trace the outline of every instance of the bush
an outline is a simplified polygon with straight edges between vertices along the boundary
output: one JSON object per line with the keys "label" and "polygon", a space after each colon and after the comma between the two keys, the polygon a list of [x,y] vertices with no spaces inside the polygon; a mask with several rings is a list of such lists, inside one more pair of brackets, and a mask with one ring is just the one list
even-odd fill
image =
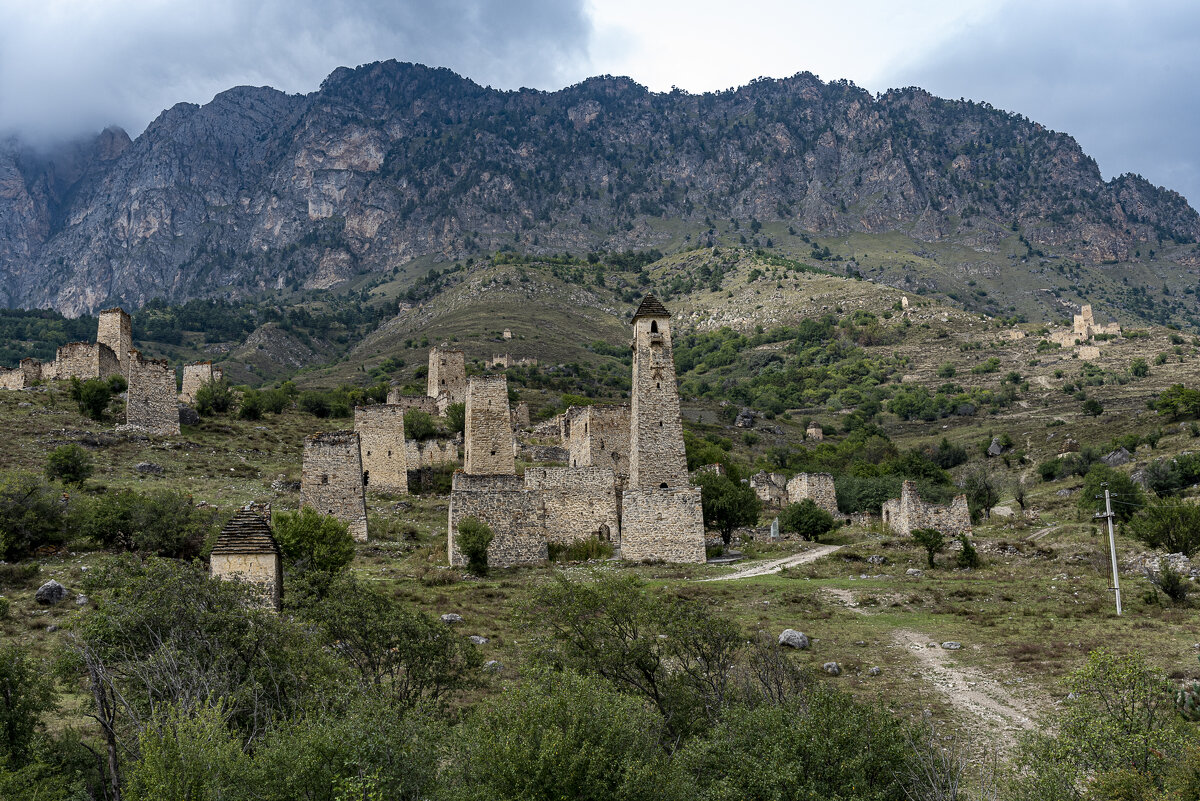
{"label": "bush", "polygon": [[97,421],[102,420],[111,399],[112,392],[107,382],[96,379],[90,379],[81,383],[73,376],[71,394],[77,402],[80,412]]}
{"label": "bush", "polygon": [[0,772],[7,766],[16,767],[30,758],[35,735],[41,723],[41,716],[56,707],[53,689],[45,670],[33,663],[23,649],[13,643],[0,645]]}
{"label": "bush", "polygon": [[779,516],[780,530],[796,534],[806,541],[818,542],[820,536],[832,530],[836,526],[830,513],[816,505],[811,499],[805,499],[797,503],[790,504],[783,509]]}
{"label": "bush", "polygon": [[331,407],[328,397],[325,393],[311,390],[303,392],[299,395],[298,404],[299,410],[320,418],[330,417]]}
{"label": "bush", "polygon": [[0,558],[10,561],[23,559],[42,546],[60,544],[64,539],[63,514],[59,492],[36,475],[25,473],[11,473],[0,478]]}
{"label": "bush", "polygon": [[336,573],[348,565],[354,557],[354,542],[347,524],[333,517],[319,514],[315,509],[305,506],[300,511],[292,513],[280,512],[274,515],[274,535],[282,553],[294,569],[304,572],[318,571],[328,573]]}
{"label": "bush", "polygon": [[45,474],[48,479],[61,481],[65,485],[73,485],[81,486],[92,474],[94,469],[91,455],[88,451],[77,444],[73,443],[57,447],[49,454],[45,467]]}
{"label": "bush", "polygon": [[232,408],[235,400],[235,394],[226,380],[222,378],[218,380],[210,380],[203,383],[196,392],[195,409],[202,416],[211,416],[215,414],[224,414]]}
{"label": "bush", "polygon": [[761,508],[761,501],[752,488],[733,477],[710,471],[704,471],[695,476],[694,483],[701,488],[704,524],[719,531],[723,541],[727,546],[731,540],[733,530],[738,527],[757,524]]}
{"label": "bush", "polygon": [[459,549],[467,559],[469,571],[480,576],[486,575],[488,571],[488,555],[487,550],[494,538],[494,534],[486,524],[474,517],[467,517],[458,522],[457,544]]}
{"label": "bush", "polygon": [[614,552],[613,546],[609,543],[593,537],[584,539],[569,543],[555,542],[547,542],[549,561],[583,561],[605,559],[610,558]]}
{"label": "bush", "polygon": [[966,569],[976,569],[980,567],[981,561],[977,551],[969,537],[965,535],[960,535],[959,540],[962,548],[956,559],[956,563],[958,567]]}
{"label": "bush", "polygon": [[928,565],[931,568],[935,567],[935,555],[945,550],[945,539],[943,533],[935,529],[926,528],[913,530],[912,536],[915,543],[926,550]]}
{"label": "bush", "polygon": [[255,390],[246,390],[242,395],[241,401],[239,405],[238,415],[240,419],[247,420],[259,420],[264,410],[264,405],[262,394]]}
{"label": "bush", "polygon": [[108,386],[112,395],[117,395],[127,390],[128,384],[124,375],[118,373],[110,376],[107,380]]}
{"label": "bush", "polygon": [[[1153,499],[1126,522],[1123,528],[1123,532],[1134,537],[1150,547],[1172,553],[1183,553],[1190,558],[1200,550],[1200,505],[1174,500]],[[1120,507],[1114,503],[1114,510]]]}
{"label": "bush", "polygon": [[165,557],[190,558],[199,556],[207,539],[213,533],[214,521],[211,512],[193,505],[191,497],[165,490],[158,490],[145,494],[131,490],[110,491],[95,497],[77,497],[72,499],[69,517],[73,529],[79,534],[110,548],[119,548],[130,551],[149,552]]}
{"label": "bush", "polygon": [[1177,604],[1184,604],[1190,591],[1190,583],[1186,578],[1168,564],[1164,564],[1160,571],[1148,573],[1148,579],[1153,586],[1161,591]]}
{"label": "bush", "polygon": [[1103,413],[1104,409],[1103,405],[1096,398],[1089,398],[1084,400],[1081,406],[1081,411],[1085,414],[1091,416],[1098,416]]}
{"label": "bush", "polygon": [[1091,466],[1084,478],[1084,482],[1076,505],[1082,510],[1094,512],[1103,509],[1104,484],[1107,484],[1110,494],[1119,498],[1118,502],[1112,504],[1117,521],[1127,523],[1144,501],[1144,492],[1126,473],[1098,462]]}
{"label": "bush", "polygon": [[423,440],[431,438],[437,434],[437,428],[431,415],[419,409],[410,409],[404,413],[404,431],[406,439],[415,440]]}
{"label": "bush", "polygon": [[446,427],[448,432],[452,434],[459,434],[464,432],[465,428],[465,403],[453,403],[448,405],[446,412]]}
{"label": "bush", "polygon": [[291,404],[291,397],[286,390],[277,388],[277,389],[264,390],[259,393],[261,403],[263,411],[270,412],[274,414],[282,414]]}
{"label": "bush", "polygon": [[955,377],[957,371],[956,367],[953,363],[947,362],[940,365],[936,373],[937,377],[947,379]]}
{"label": "bush", "polygon": [[1148,376],[1150,372],[1148,363],[1145,358],[1135,358],[1131,361],[1129,370],[1131,375],[1136,378],[1142,378]]}

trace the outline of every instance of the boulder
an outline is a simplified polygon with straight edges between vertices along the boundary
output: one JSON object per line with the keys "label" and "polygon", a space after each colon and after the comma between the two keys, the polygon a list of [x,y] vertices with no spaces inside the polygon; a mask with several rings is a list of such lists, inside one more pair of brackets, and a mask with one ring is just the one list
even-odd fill
{"label": "boulder", "polygon": [[914,568],[910,568],[906,570],[906,575],[912,577],[919,578],[923,576],[923,572],[919,569]]}
{"label": "boulder", "polygon": [[810,643],[808,638],[804,633],[791,629],[786,629],[779,635],[778,642],[780,646],[803,650],[808,648]]}
{"label": "boulder", "polygon": [[989,456],[995,457],[1004,454],[1005,449],[1001,442],[1001,438],[998,436],[994,436],[991,441],[987,450],[988,457]]}
{"label": "boulder", "polygon": [[478,635],[471,635],[467,638],[474,644],[477,645],[484,645],[488,643],[489,639],[485,637]]}
{"label": "boulder", "polygon": [[736,418],[734,424],[736,427],[745,428],[753,428],[755,420],[755,415],[754,411],[748,408],[742,408]]}
{"label": "boulder", "polygon": [[75,599],[75,603],[79,606],[86,606],[89,602],[89,597],[83,594],[78,594]]}
{"label": "boulder", "polygon": [[873,666],[867,670],[867,675],[872,676],[877,676],[881,674],[881,669],[877,666]]}
{"label": "boulder", "polygon": [[961,643],[956,641],[948,641],[941,644],[942,649],[947,650],[960,650],[962,647]]}
{"label": "boulder", "polygon": [[441,614],[441,621],[449,625],[461,624],[463,621],[463,617],[456,613]]}
{"label": "boulder", "polygon": [[835,661],[823,663],[822,669],[828,674],[832,676],[836,676],[840,675],[842,671],[839,663]]}
{"label": "boulder", "polygon": [[46,605],[54,605],[59,603],[67,597],[67,589],[56,581],[52,579],[43,584],[35,593],[35,598],[38,603]]}
{"label": "boulder", "polygon": [[140,462],[135,466],[135,470],[140,473],[145,474],[161,475],[164,471],[164,468],[160,465],[150,462]]}
{"label": "boulder", "polygon": [[491,673],[497,673],[503,670],[503,664],[497,660],[488,660],[483,666],[483,671]]}
{"label": "boulder", "polygon": [[1102,461],[1110,467],[1114,467],[1126,464],[1131,460],[1132,456],[1128,450],[1122,447],[1102,457]]}
{"label": "boulder", "polygon": [[179,410],[179,425],[194,426],[199,424],[201,419],[199,413],[189,406],[180,403]]}

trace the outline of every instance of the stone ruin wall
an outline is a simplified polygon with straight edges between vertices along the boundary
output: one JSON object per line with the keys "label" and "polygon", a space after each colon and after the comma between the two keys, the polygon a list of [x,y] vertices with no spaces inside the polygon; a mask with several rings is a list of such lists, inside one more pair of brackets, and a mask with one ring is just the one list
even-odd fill
{"label": "stone ruin wall", "polygon": [[398,405],[384,404],[355,407],[354,425],[360,440],[364,487],[368,486],[387,491],[408,493],[408,463],[403,421],[404,408]]}
{"label": "stone ruin wall", "polygon": [[446,405],[465,402],[467,393],[467,382],[465,370],[465,357],[463,351],[438,348],[434,347],[429,351],[427,381],[427,396],[437,398],[444,395],[447,399]]}
{"label": "stone ruin wall", "polygon": [[807,440],[818,441],[822,441],[824,437],[823,430],[819,425],[811,424],[806,429],[805,435]]}
{"label": "stone ruin wall", "polygon": [[1095,346],[1085,346],[1087,345],[1079,347],[1077,354],[1080,359],[1087,360],[1097,359],[1100,358],[1101,352],[1099,347]]}
{"label": "stone ruin wall", "polygon": [[630,488],[689,487],[670,328],[667,317],[643,317],[634,320],[634,348],[631,401],[630,466]]}
{"label": "stone ruin wall", "polygon": [[437,399],[426,395],[420,396],[410,396],[402,395],[400,390],[396,388],[389,391],[386,404],[402,406],[404,410],[416,409],[435,417],[439,416]]}
{"label": "stone ruin wall", "polygon": [[100,312],[98,320],[97,342],[107,346],[115,355],[120,366],[120,371],[127,376],[130,359],[130,352],[133,348],[130,315],[120,308],[113,308]]}
{"label": "stone ruin wall", "polygon": [[180,400],[189,404],[195,403],[197,392],[203,384],[219,379],[220,370],[214,370],[212,362],[198,362],[183,366],[182,383],[182,389],[180,393]]}
{"label": "stone ruin wall", "polygon": [[581,407],[571,415],[570,432],[568,439],[568,464],[572,467],[597,467],[608,468],[621,480],[629,477],[630,429],[631,424],[630,407],[626,405],[597,405]]}
{"label": "stone ruin wall", "polygon": [[56,377],[64,380],[74,376],[81,380],[106,379],[113,375],[126,373],[111,348],[101,343],[89,343],[77,342],[60,346],[56,353]]}
{"label": "stone ruin wall", "polygon": [[700,491],[697,487],[670,489],[657,488],[625,491],[622,498],[621,541],[620,555],[623,560],[638,561],[649,559],[678,563],[703,563],[705,559],[705,535]]}
{"label": "stone ruin wall", "polygon": [[531,426],[529,407],[527,402],[519,402],[511,411],[512,426],[514,430],[528,430]]}
{"label": "stone ruin wall", "polygon": [[166,360],[146,360],[136,351],[131,351],[128,367],[128,387],[126,399],[126,426],[160,436],[178,435],[180,431],[179,422],[179,409],[176,388],[176,373]]}
{"label": "stone ruin wall", "polygon": [[306,437],[304,445],[301,488],[301,505],[311,507],[321,514],[333,516],[347,524],[355,541],[367,541],[367,517],[363,484],[363,472],[359,436],[353,430],[328,433],[318,433]]}
{"label": "stone ruin wall", "polygon": [[749,485],[755,492],[764,505],[775,508],[783,507],[788,501],[787,480],[782,473],[770,473],[762,471],[749,478]]}
{"label": "stone ruin wall", "polygon": [[787,503],[796,503],[809,498],[820,508],[826,511],[837,519],[843,517],[838,508],[833,476],[827,473],[800,473],[793,477],[787,484]]}
{"label": "stone ruin wall", "polygon": [[20,360],[17,368],[0,368],[0,389],[18,390],[30,387],[44,379],[49,379],[54,376],[45,373],[53,373],[53,370],[46,371],[46,366],[40,360],[26,357]]}
{"label": "stone ruin wall", "polygon": [[515,475],[514,444],[508,400],[506,376],[471,377],[468,385],[466,405],[464,441],[465,445],[464,468],[469,475]]}
{"label": "stone ruin wall", "polygon": [[620,515],[614,474],[611,469],[600,467],[566,468],[531,468],[526,469],[524,478],[526,490],[539,496],[544,538],[548,541],[566,543],[595,538],[619,545]]}
{"label": "stone ruin wall", "polygon": [[282,568],[280,556],[271,554],[219,554],[215,553],[210,556],[210,569],[212,577],[223,578],[236,578],[251,584],[255,594],[264,605],[277,610],[281,608],[282,592],[281,580]]}
{"label": "stone ruin wall", "polygon": [[532,433],[533,437],[556,440],[562,443],[562,423],[560,415],[550,419],[542,421],[533,426]]}
{"label": "stone ruin wall", "polygon": [[435,467],[448,464],[457,465],[460,461],[459,449],[455,441],[446,439],[434,439],[419,441],[406,439],[405,443],[407,464],[407,470],[413,470]]}
{"label": "stone ruin wall", "polygon": [[898,535],[909,535],[915,530],[925,528],[936,529],[948,537],[956,537],[962,534],[971,534],[972,528],[966,495],[957,495],[948,506],[926,503],[920,498],[914,482],[904,480],[900,498],[887,500],[882,508],[884,525]]}

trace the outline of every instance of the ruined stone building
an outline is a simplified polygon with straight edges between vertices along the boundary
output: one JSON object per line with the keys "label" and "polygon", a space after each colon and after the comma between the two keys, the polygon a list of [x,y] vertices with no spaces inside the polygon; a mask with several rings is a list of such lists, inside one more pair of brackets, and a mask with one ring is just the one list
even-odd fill
{"label": "ruined stone building", "polygon": [[824,437],[822,427],[813,421],[807,426],[805,434],[807,440],[822,441]]}
{"label": "ruined stone building", "polygon": [[621,557],[628,560],[659,559],[670,562],[705,562],[705,537],[700,490],[689,483],[670,330],[670,313],[653,295],[646,295],[633,317],[633,351],[629,478],[622,500]]}
{"label": "ruined stone building", "polygon": [[516,366],[529,367],[536,367],[538,363],[536,358],[523,357],[519,358],[515,358],[508,354],[493,354],[486,364],[489,369],[501,368],[505,369]]}
{"label": "ruined stone building", "polygon": [[427,382],[427,395],[438,400],[439,414],[445,414],[445,409],[452,403],[462,403],[466,402],[467,382],[465,368],[465,357],[463,351],[434,347],[429,351]]}
{"label": "ruined stone building", "polygon": [[30,387],[43,380],[49,380],[54,378],[54,365],[44,365],[40,360],[33,358],[22,358],[16,368],[0,368],[0,389],[20,390]]}
{"label": "ruined stone building", "polygon": [[844,516],[839,512],[837,502],[833,476],[827,473],[800,473],[788,481],[786,491],[788,503],[797,503],[806,499],[812,500],[818,507],[826,511],[836,519]]}
{"label": "ruined stone building", "polygon": [[464,471],[473,475],[515,475],[514,444],[508,398],[507,380],[504,375],[472,377],[468,384],[466,396],[464,440]]}
{"label": "ruined stone building", "polygon": [[514,430],[523,430],[530,429],[531,425],[530,413],[528,403],[524,402],[519,402],[512,408],[512,426]]}
{"label": "ruined stone building", "polygon": [[128,386],[126,402],[126,426],[160,436],[178,435],[180,431],[179,422],[179,409],[176,390],[176,373],[167,361],[146,359],[136,350],[131,350],[128,365]]}
{"label": "ruined stone building", "polygon": [[304,445],[301,488],[301,503],[314,509],[321,514],[333,516],[347,524],[354,540],[363,541],[367,540],[367,516],[363,483],[363,469],[359,435],[353,431],[339,431],[327,433],[317,433],[306,437]]}
{"label": "ruined stone building", "polygon": [[405,411],[415,409],[426,413],[432,416],[439,416],[439,411],[436,398],[426,395],[415,396],[403,395],[399,388],[391,388],[387,396],[387,404],[402,406]]}
{"label": "ruined stone building", "polygon": [[115,354],[123,374],[128,375],[129,354],[133,347],[130,315],[121,308],[113,308],[100,312],[98,322],[97,343],[105,345]]}
{"label": "ruined stone building", "polygon": [[200,387],[209,382],[220,381],[223,376],[222,370],[213,366],[212,361],[204,361],[183,366],[182,385],[180,396],[180,400],[186,403],[194,403]]}
{"label": "ruined stone building", "polygon": [[630,434],[631,428],[631,411],[629,405],[593,405],[568,409],[567,415],[570,419],[569,432],[566,443],[568,451],[568,464],[572,467],[604,467],[610,469],[622,484],[629,475]]}
{"label": "ruined stone building", "polygon": [[354,416],[355,431],[359,434],[363,472],[362,485],[393,492],[408,493],[407,473],[408,469],[407,446],[404,430],[403,416],[405,411],[402,405],[382,404],[367,406],[356,406]]}
{"label": "ruined stone building", "polygon": [[458,444],[453,440],[445,439],[432,439],[420,441],[408,439],[406,445],[408,470],[412,471],[425,468],[433,468],[446,465],[458,465],[461,460]]}
{"label": "ruined stone building", "polygon": [[56,379],[65,380],[74,376],[81,380],[98,379],[106,379],[113,375],[126,374],[115,353],[109,346],[101,343],[86,343],[80,342],[66,344],[57,348],[56,359]]}
{"label": "ruined stone building", "polygon": [[213,577],[248,582],[254,589],[254,595],[264,606],[278,611],[281,607],[282,593],[282,575],[281,552],[273,536],[270,524],[271,506],[251,504],[239,510],[221,531],[210,555],[210,569]]}
{"label": "ruined stone building", "polygon": [[882,506],[882,523],[896,534],[908,535],[915,530],[925,528],[935,529],[950,537],[971,533],[972,529],[968,504],[965,495],[957,495],[948,506],[925,503],[920,497],[914,482],[906,480],[902,485],[901,498],[887,500]]}
{"label": "ruined stone building", "polygon": [[789,501],[787,487],[787,479],[784,474],[772,472],[761,471],[749,479],[749,485],[765,506],[778,509],[786,505]]}

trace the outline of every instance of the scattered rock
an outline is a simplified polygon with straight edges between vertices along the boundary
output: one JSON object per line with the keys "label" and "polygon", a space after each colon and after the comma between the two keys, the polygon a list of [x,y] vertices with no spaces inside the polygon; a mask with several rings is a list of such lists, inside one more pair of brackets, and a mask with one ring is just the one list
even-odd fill
{"label": "scattered rock", "polygon": [[1078,490],[1076,488],[1065,488],[1060,490],[1055,493],[1057,497],[1068,497]]}
{"label": "scattered rock", "polygon": [[840,675],[842,671],[839,663],[835,661],[823,663],[822,669],[828,674],[834,676]]}
{"label": "scattered rock", "polygon": [[906,575],[912,577],[919,578],[923,576],[923,571],[919,569],[914,568],[910,568],[906,570]]}
{"label": "scattered rock", "polygon": [[36,591],[35,598],[38,603],[46,605],[54,605],[59,603],[65,599],[68,594],[66,588],[53,579],[45,583]]}
{"label": "scattered rock", "polygon": [[75,603],[80,606],[84,606],[88,604],[89,600],[88,596],[83,594],[79,594],[75,599]]}
{"label": "scattered rock", "polygon": [[483,671],[491,673],[497,673],[503,670],[503,664],[497,660],[488,660],[483,666]]}
{"label": "scattered rock", "polygon": [[1122,447],[1102,457],[1102,461],[1110,467],[1114,467],[1126,464],[1131,460],[1132,456],[1128,450]]}
{"label": "scattered rock", "polygon": [[488,643],[489,639],[485,637],[478,635],[470,635],[468,639],[475,645],[484,645]]}
{"label": "scattered rock", "polygon": [[809,647],[809,639],[804,633],[791,629],[786,629],[779,635],[778,644],[781,646],[799,649],[803,650]]}
{"label": "scattered rock", "polygon": [[463,617],[456,613],[441,614],[441,621],[449,625],[460,624],[463,622]]}
{"label": "scattered rock", "polygon": [[755,415],[754,411],[748,408],[742,408],[736,418],[734,424],[736,427],[745,428],[750,428],[754,427]]}
{"label": "scattered rock", "polygon": [[867,558],[867,562],[873,564],[880,565],[884,565],[888,563],[887,557],[882,555],[872,555]]}
{"label": "scattered rock", "polygon": [[271,489],[275,492],[283,493],[284,492],[296,492],[300,490],[302,484],[298,481],[289,481],[281,479],[276,479],[271,484]]}
{"label": "scattered rock", "polygon": [[143,474],[149,474],[160,475],[164,472],[164,468],[160,465],[150,462],[140,462],[135,467],[136,471]]}
{"label": "scattered rock", "polygon": [[956,641],[946,641],[941,644],[942,649],[947,650],[960,650],[962,647],[961,643]]}
{"label": "scattered rock", "polygon": [[196,410],[184,404],[180,404],[179,409],[179,425],[194,426],[200,424],[200,415]]}
{"label": "scattered rock", "polygon": [[34,405],[30,402],[20,402],[17,404],[19,408],[29,408],[33,406]]}
{"label": "scattered rock", "polygon": [[52,633],[58,630],[59,626],[56,624],[50,624],[46,629],[46,633]]}
{"label": "scattered rock", "polygon": [[867,675],[872,676],[877,676],[881,674],[881,669],[877,666],[873,666],[867,670]]}
{"label": "scattered rock", "polygon": [[1001,442],[1001,438],[998,436],[994,436],[987,450],[987,455],[994,457],[1002,455],[1004,453],[1005,449]]}

